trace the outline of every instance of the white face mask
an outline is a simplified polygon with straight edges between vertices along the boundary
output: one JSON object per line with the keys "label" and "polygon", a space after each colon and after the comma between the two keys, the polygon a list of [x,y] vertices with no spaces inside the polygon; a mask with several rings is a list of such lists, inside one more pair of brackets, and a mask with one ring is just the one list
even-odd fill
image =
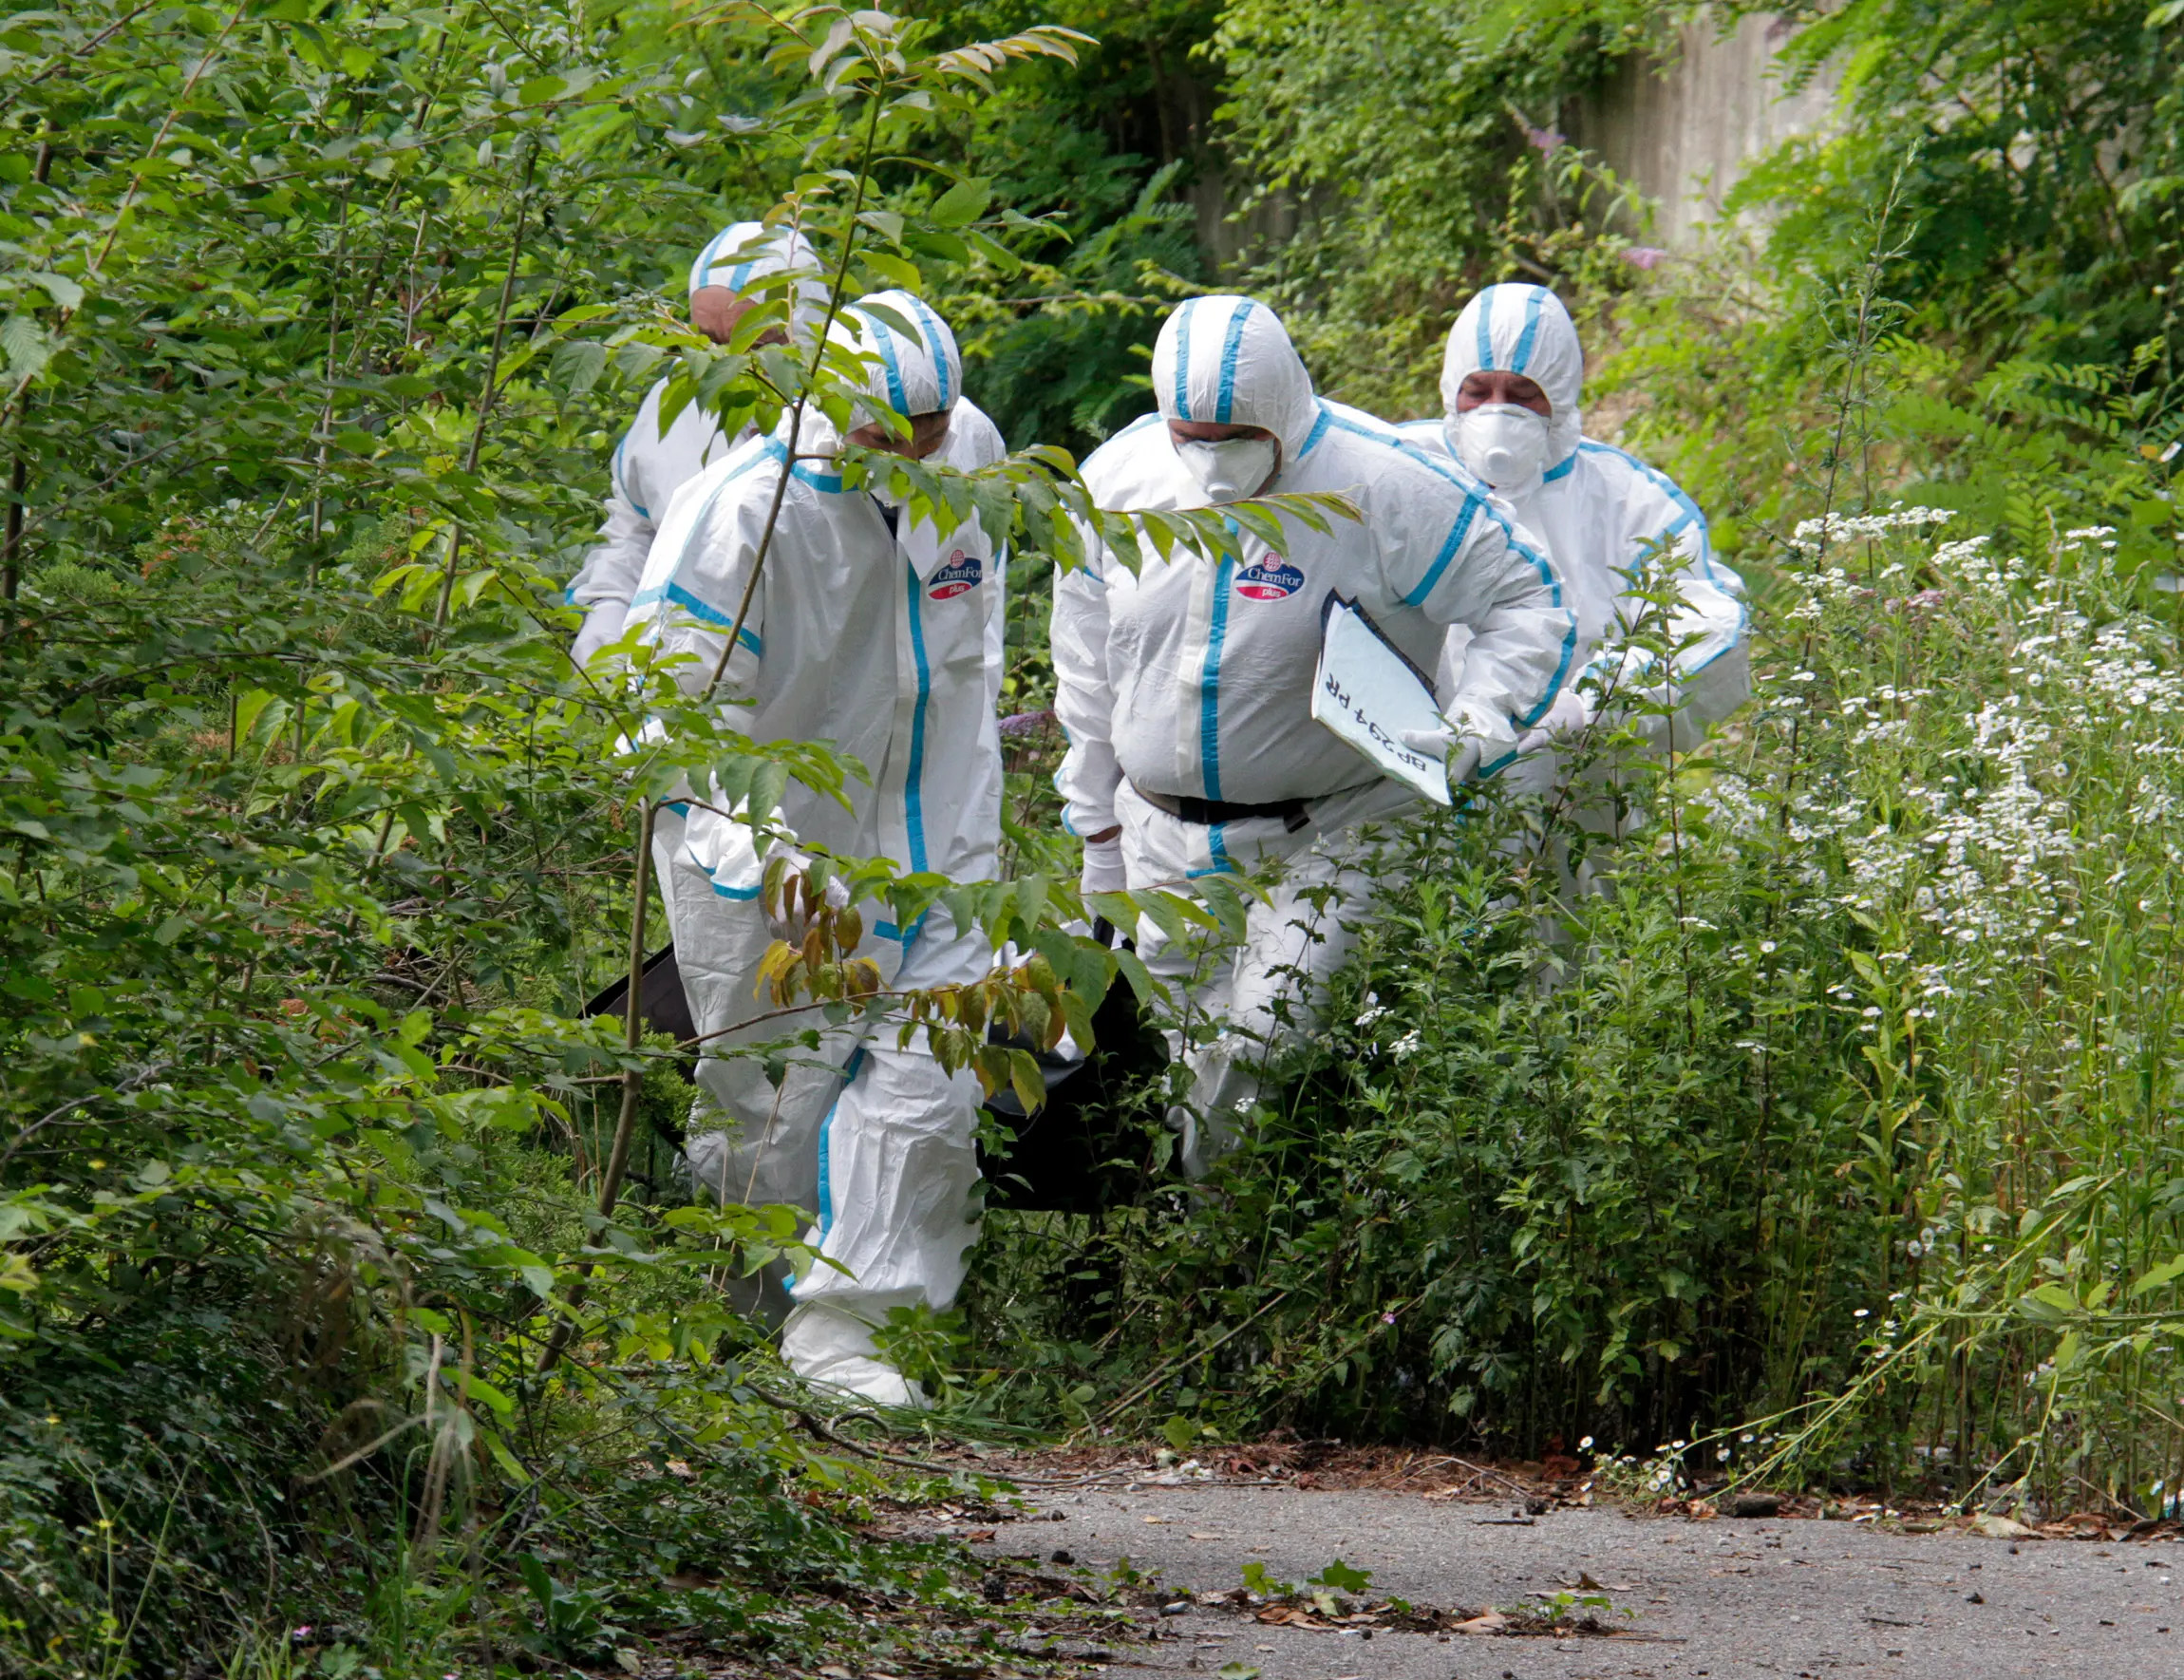
{"label": "white face mask", "polygon": [[1253,496],[1274,472],[1279,460],[1279,444],[1273,439],[1239,438],[1220,442],[1175,441],[1174,446],[1181,463],[1214,503],[1231,502]]}
{"label": "white face mask", "polygon": [[1453,416],[1444,426],[1462,463],[1490,485],[1506,491],[1524,489],[1542,473],[1547,460],[1549,418],[1518,404],[1489,403]]}

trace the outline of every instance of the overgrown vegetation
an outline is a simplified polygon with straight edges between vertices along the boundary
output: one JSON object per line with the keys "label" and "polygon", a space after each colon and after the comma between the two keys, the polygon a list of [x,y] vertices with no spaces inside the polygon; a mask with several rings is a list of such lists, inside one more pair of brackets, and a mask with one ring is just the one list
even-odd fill
{"label": "overgrown vegetation", "polygon": [[[1409,861],[1313,1052],[1211,1198],[1167,1183],[1157,1091],[1111,1117],[1141,1191],[1104,1216],[994,1215],[964,1321],[902,1326],[900,1345],[968,1427],[1158,1429],[1175,1448],[1269,1425],[1673,1453],[1666,1473],[1913,1485],[1968,1501],[2162,1509],[2184,1471],[2178,1361],[2184,1163],[2175,1162],[2177,674],[2177,7],[1897,4],[1827,9],[1795,56],[1847,80],[1848,123],[1753,173],[1737,200],[1764,218],[1656,267],[1629,187],[1558,137],[1566,105],[1678,16],[1660,6],[1445,3],[1395,9],[932,7],[923,26],[640,5],[541,14],[255,0],[217,8],[80,3],[0,29],[0,1668],[29,1674],[468,1672],[691,1644],[763,1672],[817,1664],[843,1639],[1003,1665],[952,1555],[862,1538],[873,1467],[800,1426],[759,1337],[720,1304],[719,1278],[797,1242],[786,1212],[686,1206],[668,1144],[683,1105],[668,1048],[579,1011],[659,919],[639,862],[646,804],[687,768],[754,794],[855,773],[822,747],[759,752],[669,690],[604,694],[568,671],[559,589],[591,537],[608,448],[650,378],[740,418],[838,400],[853,369],[692,338],[676,318],[685,259],[725,219],[788,206],[855,291],[913,283],[962,329],[973,392],[1016,444],[1086,447],[1140,409],[1141,353],[1167,301],[1214,274],[1183,195],[1248,206],[1247,279],[1289,312],[1324,387],[1398,417],[1428,410],[1441,333],[1475,284],[1546,273],[1576,304],[1631,441],[1697,492],[1753,590],[1759,697],[1707,752],[1651,770],[1602,732],[1595,769],[1642,820],[1612,840],[1586,809],[1527,814],[1495,796],[1388,843]],[[1041,957],[974,1006],[1054,1026],[1117,971],[1058,930],[1079,909],[1029,764],[1011,776],[1013,890],[959,904]],[[1018,534],[1010,706],[1039,706],[1044,573],[1070,551],[1068,463],[1023,455],[972,488],[909,474],[926,505],[978,506]],[[922,998],[955,1053],[1015,1075],[953,999]],[[646,708],[674,714],[680,758],[626,749]],[[944,883],[862,876],[910,907]]]}
{"label": "overgrown vegetation", "polygon": [[[659,297],[733,203],[797,221],[828,261],[833,302],[894,284],[1005,294],[1058,230],[1000,206],[951,148],[998,76],[1029,58],[1069,59],[1079,36],[1047,25],[961,47],[883,14],[627,11],[509,22],[483,8],[405,16],[275,0],[225,11],[83,7],[16,21],[6,95],[6,545],[1,969],[7,1003],[0,1262],[0,1665],[12,1673],[182,1671],[214,1660],[401,1674],[494,1666],[512,1640],[572,1662],[692,1632],[751,1663],[801,1662],[857,1625],[833,1597],[943,1646],[970,1604],[944,1557],[859,1538],[857,1462],[799,1434],[758,1338],[721,1303],[724,1277],[801,1245],[792,1210],[690,1207],[643,1123],[678,1123],[669,1063],[629,1018],[579,1019],[585,998],[658,937],[646,867],[653,802],[682,778],[763,815],[792,775],[824,790],[862,772],[822,744],[757,746],[653,667],[606,689],[569,669],[559,588],[593,527],[610,417],[653,376],[738,424],[824,409],[839,425],[865,372],[846,352],[761,346],[788,310],[778,287],[725,348],[697,337]],[[985,1039],[988,1020],[1049,1043],[1117,965],[1057,929],[1075,897],[1033,876],[954,908],[1029,957],[975,987],[887,997],[827,938],[777,981],[778,997],[929,1022],[937,1052],[1006,1085],[1030,1059]],[[1064,454],[1032,450],[970,481],[895,467],[911,505],[948,528],[973,511],[1026,556],[1067,562],[1092,511]],[[837,866],[907,925],[951,882],[846,859]],[[1064,311],[1137,319],[1136,303],[1072,295]]]}
{"label": "overgrown vegetation", "polygon": [[[1594,743],[1633,825],[1609,840],[1596,801],[1527,814],[1493,796],[1394,846],[1404,866],[1320,1045],[1214,1197],[1185,1209],[1158,1197],[1101,1222],[1027,1216],[1011,1250],[990,1245],[978,1312],[996,1326],[988,1404],[1158,1424],[1176,1446],[1281,1423],[1312,1432],[1468,1438],[1530,1456],[1592,1442],[1662,1463],[1654,1487],[1725,1476],[1876,1485],[1999,1505],[2165,1510],[2179,1475],[2176,1106],[2173,1018],[2177,521],[2172,479],[2184,436],[2171,293],[2176,278],[2175,9],[1868,7],[1836,9],[1791,55],[1792,68],[1843,70],[1851,121],[1756,169],[1731,201],[1767,218],[1640,271],[1621,184],[1544,129],[1550,115],[1668,11],[1436,6],[1411,42],[1239,6],[1224,17],[1238,109],[1310,107],[1242,135],[1257,166],[1305,197],[1307,234],[1271,255],[1260,277],[1307,311],[1320,370],[1403,411],[1428,411],[1440,337],[1472,283],[1548,272],[1577,303],[1625,435],[1695,491],[1752,589],[1759,695],[1717,743],[1666,771]],[[1501,43],[1557,28],[1573,56],[1495,120],[1464,92]],[[1502,159],[1503,221],[1457,193],[1429,212],[1440,156]],[[1466,45],[1405,57],[1442,29]],[[1396,164],[1346,172],[1380,145]]]}

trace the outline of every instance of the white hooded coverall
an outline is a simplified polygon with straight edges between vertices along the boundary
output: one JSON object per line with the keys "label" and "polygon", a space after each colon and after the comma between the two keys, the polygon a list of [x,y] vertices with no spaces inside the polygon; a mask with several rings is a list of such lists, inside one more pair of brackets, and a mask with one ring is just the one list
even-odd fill
{"label": "white hooded coverall", "polygon": [[[888,858],[906,869],[973,880],[996,875],[1002,774],[995,705],[1002,593],[996,547],[973,520],[942,539],[926,520],[891,522],[880,500],[831,470],[838,436],[815,407],[805,409],[793,467],[788,464],[788,420],[693,479],[668,511],[631,609],[663,654],[695,654],[677,678],[692,693],[708,681],[744,593],[782,471],[789,475],[763,570],[720,691],[738,706],[733,722],[755,741],[830,740],[872,774],[845,785],[851,807],[791,782],[778,817],[802,852]],[[708,1185],[732,1201],[792,1203],[817,1212],[816,1243],[851,1275],[818,1265],[796,1287],[782,1351],[802,1376],[891,1402],[911,1397],[898,1375],[874,1361],[871,1331],[894,1306],[951,1304],[978,1229],[970,1214],[978,1083],[969,1072],[946,1076],[921,1044],[898,1050],[893,1025],[828,1033],[819,1065],[793,1065],[777,1093],[758,1061],[717,1052],[822,1024],[817,1009],[707,1039],[697,1080],[730,1135],[691,1153]],[[683,813],[661,812],[657,853],[686,991],[702,1035],[751,1022],[770,1007],[756,995],[758,963],[773,938],[759,901],[763,864],[746,824],[693,802]],[[1005,453],[993,425],[961,396],[961,362],[952,334],[922,300],[895,291],[870,298],[922,330],[911,340],[854,305],[834,330],[880,359],[871,373],[874,396],[905,415],[950,411],[949,440],[936,459],[969,471]],[[985,941],[956,933],[940,911],[903,930],[867,905],[865,947],[891,986],[922,987],[975,980],[989,967]]]}
{"label": "white hooded coverall", "polygon": [[[1578,681],[1589,696],[1604,686],[1630,699],[1662,680],[1642,652],[1625,651],[1628,632],[1649,608],[1640,596],[1648,551],[1665,548],[1659,562],[1675,577],[1679,601],[1668,625],[1670,644],[1692,643],[1675,655],[1671,671],[1678,749],[1697,744],[1707,726],[1733,711],[1750,692],[1742,580],[1712,556],[1704,516],[1668,477],[1616,447],[1580,435],[1582,352],[1573,324],[1554,293],[1534,284],[1497,284],[1478,293],[1463,310],[1448,337],[1440,384],[1445,418],[1408,424],[1400,429],[1404,439],[1453,462],[1460,461],[1454,435],[1458,395],[1468,375],[1482,370],[1523,374],[1538,385],[1551,405],[1545,467],[1521,483],[1494,485],[1526,528],[1542,538],[1563,576],[1579,624]],[[1551,746],[1530,744],[1524,757],[1502,779],[1519,791],[1545,792],[1558,778],[1558,756]],[[1451,638],[1453,660],[1466,658],[1459,634]]]}
{"label": "white hooded coverall", "polygon": [[[1442,710],[1492,760],[1544,713],[1573,666],[1576,628],[1552,564],[1477,482],[1316,394],[1276,314],[1245,296],[1206,296],[1184,303],[1161,328],[1152,366],[1158,413],[1139,420],[1091,456],[1083,474],[1101,508],[1147,510],[1206,506],[1206,496],[1178,458],[1165,422],[1173,419],[1263,426],[1282,446],[1271,492],[1337,491],[1359,506],[1362,521],[1334,519],[1327,536],[1289,520],[1280,553],[1246,536],[1238,562],[1178,550],[1164,563],[1147,547],[1136,576],[1108,552],[1056,580],[1051,634],[1059,713],[1070,745],[1057,780],[1071,832],[1093,835],[1118,823],[1127,885],[1175,888],[1212,874],[1271,866],[1281,876],[1269,903],[1252,903],[1244,944],[1198,963],[1141,925],[1139,954],[1220,1028],[1213,1042],[1185,1050],[1195,1099],[1174,1114],[1185,1172],[1200,1175],[1228,1144],[1257,1092],[1264,1061],[1291,1031],[1310,1026],[1323,982],[1345,959],[1369,891],[1359,827],[1410,811],[1417,796],[1374,769],[1309,714],[1325,602],[1330,592],[1356,602],[1417,666],[1431,670],[1449,625],[1472,631],[1471,658]],[[1171,802],[1217,802],[1212,821],[1191,821],[1161,806]]]}
{"label": "white hooded coverall", "polygon": [[[611,461],[611,484],[601,538],[565,592],[565,599],[588,610],[571,656],[581,668],[594,652],[621,637],[628,602],[635,592],[659,522],[680,486],[754,435],[755,427],[745,425],[733,439],[723,436],[716,414],[696,401],[687,404],[663,431],[659,407],[669,381],[664,378],[650,387]],[[792,302],[792,322],[803,342],[823,318],[828,293],[816,254],[798,233],[744,220],[722,229],[700,252],[689,272],[689,293],[715,285],[741,293],[755,280],[791,273],[800,274]]]}

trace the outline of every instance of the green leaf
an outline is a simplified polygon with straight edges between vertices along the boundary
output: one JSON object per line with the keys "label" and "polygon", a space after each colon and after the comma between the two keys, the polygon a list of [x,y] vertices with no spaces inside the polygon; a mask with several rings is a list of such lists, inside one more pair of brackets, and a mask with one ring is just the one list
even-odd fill
{"label": "green leaf", "polygon": [[922,274],[915,265],[908,259],[891,253],[868,247],[857,252],[857,260],[860,266],[882,282],[879,288],[895,287],[915,293],[923,291],[924,283]]}
{"label": "green leaf", "polygon": [[18,379],[34,377],[44,370],[51,356],[50,340],[36,320],[29,315],[14,314],[0,322],[0,351],[5,353],[9,372]]}
{"label": "green leaf", "polygon": [[551,1614],[555,1598],[555,1586],[544,1566],[535,1555],[524,1553],[518,1559],[519,1573],[527,1589],[542,1611]]}
{"label": "green leaf", "polygon": [[2023,1315],[2037,1322],[2058,1322],[2080,1312],[2080,1304],[2075,1295],[2059,1283],[2048,1283],[2041,1286],[2018,1301],[2018,1309]]}
{"label": "green leaf", "polygon": [[903,235],[905,219],[899,213],[878,210],[867,210],[859,214],[858,221],[892,244],[900,244]]}
{"label": "green leaf", "polygon": [[930,215],[932,220],[943,227],[957,228],[976,220],[984,215],[991,196],[988,181],[973,178],[957,181],[932,205]]}
{"label": "green leaf", "polygon": [[1008,1053],[1008,1072],[1011,1090],[1027,1115],[1034,1114],[1045,1105],[1046,1099],[1044,1078],[1036,1058],[1027,1051],[1012,1048]]}
{"label": "green leaf", "polygon": [[478,1430],[479,1437],[483,1440],[490,1454],[518,1485],[528,1485],[533,1479],[499,1431],[481,1424]]}
{"label": "green leaf", "polygon": [[458,1387],[465,1397],[481,1400],[497,1413],[504,1417],[513,1414],[514,1399],[500,1388],[469,1371],[458,1371]]}
{"label": "green leaf", "polygon": [[952,234],[942,231],[913,228],[906,234],[905,242],[908,247],[923,255],[956,263],[967,263],[970,260],[971,251],[965,241]]}
{"label": "green leaf", "polygon": [[985,256],[1006,277],[1013,277],[1023,270],[1025,264],[1014,253],[988,235],[975,229],[966,229],[965,234],[967,242],[979,254]]}
{"label": "green leaf", "polygon": [[274,702],[275,696],[268,690],[253,689],[241,696],[236,702],[235,714],[235,737],[238,742],[249,740],[255,724],[268,706]]}
{"label": "green leaf", "polygon": [[1118,972],[1128,981],[1137,999],[1141,1006],[1150,1007],[1164,999],[1164,989],[1154,978],[1141,958],[1130,951],[1119,951],[1114,953]]}
{"label": "green leaf", "polygon": [[85,293],[83,286],[72,278],[48,271],[40,271],[32,274],[30,277],[45,289],[58,307],[73,311],[82,303]]}

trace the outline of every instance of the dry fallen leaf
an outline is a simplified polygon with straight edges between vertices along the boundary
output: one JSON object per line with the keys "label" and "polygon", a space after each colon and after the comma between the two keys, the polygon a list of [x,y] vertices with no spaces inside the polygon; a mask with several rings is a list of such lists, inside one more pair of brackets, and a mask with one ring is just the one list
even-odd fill
{"label": "dry fallen leaf", "polygon": [[1214,1533],[1192,1532],[1187,1536],[1191,1540],[1197,1541],[1224,1540],[1233,1538],[1228,1535]]}
{"label": "dry fallen leaf", "polygon": [[1498,1613],[1490,1611],[1479,1615],[1455,1625],[1452,1631],[1462,1634],[1489,1634],[1502,1633],[1508,1626],[1508,1619]]}
{"label": "dry fallen leaf", "polygon": [[1321,1626],[1309,1612],[1294,1606],[1283,1605],[1270,1605],[1260,1610],[1255,1617],[1262,1624],[1311,1628]]}
{"label": "dry fallen leaf", "polygon": [[995,1537],[995,1529],[986,1528],[968,1531],[955,1538],[965,1542],[975,1543],[991,1541]]}

